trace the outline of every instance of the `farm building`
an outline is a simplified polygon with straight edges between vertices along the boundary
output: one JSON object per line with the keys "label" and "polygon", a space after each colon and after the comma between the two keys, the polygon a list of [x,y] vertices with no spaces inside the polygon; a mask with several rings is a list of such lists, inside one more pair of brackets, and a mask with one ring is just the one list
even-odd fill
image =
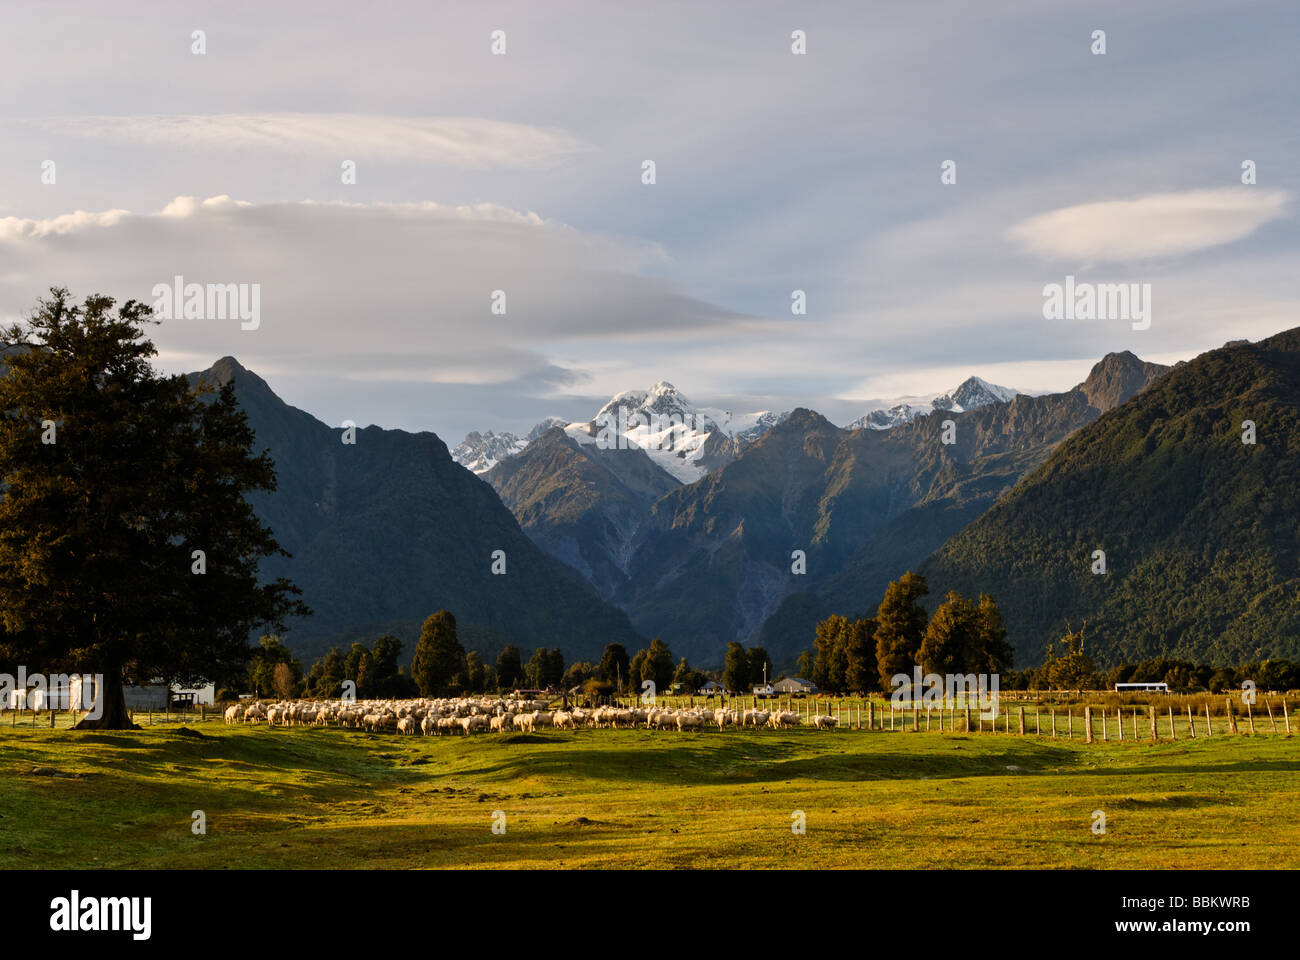
{"label": "farm building", "polygon": [[183,687],[176,685],[153,684],[149,685],[124,687],[124,698],[128,709],[161,711],[168,708],[174,709],[180,707],[188,708],[203,705],[213,706],[215,699],[215,692],[212,683],[202,687]]}
{"label": "farm building", "polygon": [[712,696],[724,693],[725,689],[721,683],[710,680],[701,686],[698,691],[699,695]]}
{"label": "farm building", "polygon": [[816,685],[800,677],[792,677],[777,681],[773,686],[774,691],[779,694],[814,694],[818,692]]}

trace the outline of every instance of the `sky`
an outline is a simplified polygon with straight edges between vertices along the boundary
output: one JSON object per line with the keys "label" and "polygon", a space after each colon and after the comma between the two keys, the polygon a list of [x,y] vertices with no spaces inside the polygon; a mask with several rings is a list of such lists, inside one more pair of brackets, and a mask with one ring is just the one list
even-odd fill
{"label": "sky", "polygon": [[[972,375],[1034,393],[1071,388],[1106,352],[1127,350],[1161,363],[1300,325],[1297,219],[1300,165],[1296,56],[1300,9],[1294,2],[820,3],[737,2],[628,4],[549,2],[338,4],[6,3],[0,103],[0,320],[19,321],[51,285],[153,303],[157,284],[256,284],[260,307],[255,330],[219,316],[168,319],[153,330],[161,370],[185,373],[230,354],[265,378],[281,397],[327,421],[435,431],[452,446],[470,430],[525,431],[546,414],[586,420],[613,394],[667,380],[697,404],[741,411],[809,407],[845,424],[878,398],[940,394]],[[1079,284],[1134,284],[1149,292],[1149,327],[1123,317],[1044,319],[1045,288],[1069,277]]]}

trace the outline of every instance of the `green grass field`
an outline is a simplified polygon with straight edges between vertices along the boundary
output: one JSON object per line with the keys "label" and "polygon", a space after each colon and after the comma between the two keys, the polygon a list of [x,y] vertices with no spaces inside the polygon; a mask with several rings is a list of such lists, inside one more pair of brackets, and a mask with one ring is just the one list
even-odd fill
{"label": "green grass field", "polygon": [[[245,727],[191,723],[203,737],[186,736],[175,723],[122,734],[0,728],[0,868],[516,867],[701,867],[914,868],[937,867],[1294,868],[1300,865],[1300,739],[1282,735],[1224,736],[1173,743],[1097,743],[1019,736],[795,730],[686,734],[638,730],[593,730],[452,738],[403,738],[336,729]],[[206,813],[207,835],[192,834],[191,814]],[[1106,834],[1092,833],[1093,810],[1106,813]],[[492,834],[494,811],[505,811],[506,833]],[[802,810],[807,834],[794,835],[792,814]]]}

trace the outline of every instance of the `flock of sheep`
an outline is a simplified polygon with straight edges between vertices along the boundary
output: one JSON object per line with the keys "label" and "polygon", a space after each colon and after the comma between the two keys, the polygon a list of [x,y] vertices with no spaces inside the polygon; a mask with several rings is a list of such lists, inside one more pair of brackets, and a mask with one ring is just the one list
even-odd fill
{"label": "flock of sheep", "polygon": [[[545,728],[631,728],[697,730],[715,726],[721,731],[728,726],[786,728],[801,726],[803,719],[798,712],[775,709],[670,709],[653,706],[552,709],[544,701],[458,698],[438,699],[343,701],[281,701],[272,703],[232,704],[224,713],[225,723],[265,723],[270,726],[336,726],[410,735],[433,735],[523,731],[530,732]],[[835,716],[812,715],[807,722],[819,729],[833,729],[838,722]]]}

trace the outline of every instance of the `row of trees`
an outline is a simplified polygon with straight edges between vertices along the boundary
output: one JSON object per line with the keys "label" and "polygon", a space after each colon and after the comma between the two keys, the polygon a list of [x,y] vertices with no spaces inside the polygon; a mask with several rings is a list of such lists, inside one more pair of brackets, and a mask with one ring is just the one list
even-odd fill
{"label": "row of trees", "polygon": [[1048,690],[1111,689],[1118,683],[1145,682],[1164,682],[1172,692],[1185,693],[1204,692],[1221,693],[1241,690],[1245,682],[1251,681],[1261,690],[1291,690],[1300,688],[1300,663],[1278,658],[1231,667],[1219,667],[1182,660],[1159,657],[1134,664],[1126,663],[1107,669],[1099,668],[1085,650],[1084,627],[1076,631],[1069,629],[1063,640],[1048,646],[1042,666],[1011,672],[1003,678],[1003,686],[1009,689]]}
{"label": "row of trees", "polygon": [[919,602],[929,592],[925,578],[910,571],[889,584],[874,617],[852,620],[836,614],[817,624],[813,651],[805,652],[798,662],[801,673],[823,690],[834,693],[889,691],[896,673],[910,676],[918,663],[926,674],[1000,674],[1011,667],[1013,655],[996,602],[986,594],[973,601],[952,590],[930,617]]}

